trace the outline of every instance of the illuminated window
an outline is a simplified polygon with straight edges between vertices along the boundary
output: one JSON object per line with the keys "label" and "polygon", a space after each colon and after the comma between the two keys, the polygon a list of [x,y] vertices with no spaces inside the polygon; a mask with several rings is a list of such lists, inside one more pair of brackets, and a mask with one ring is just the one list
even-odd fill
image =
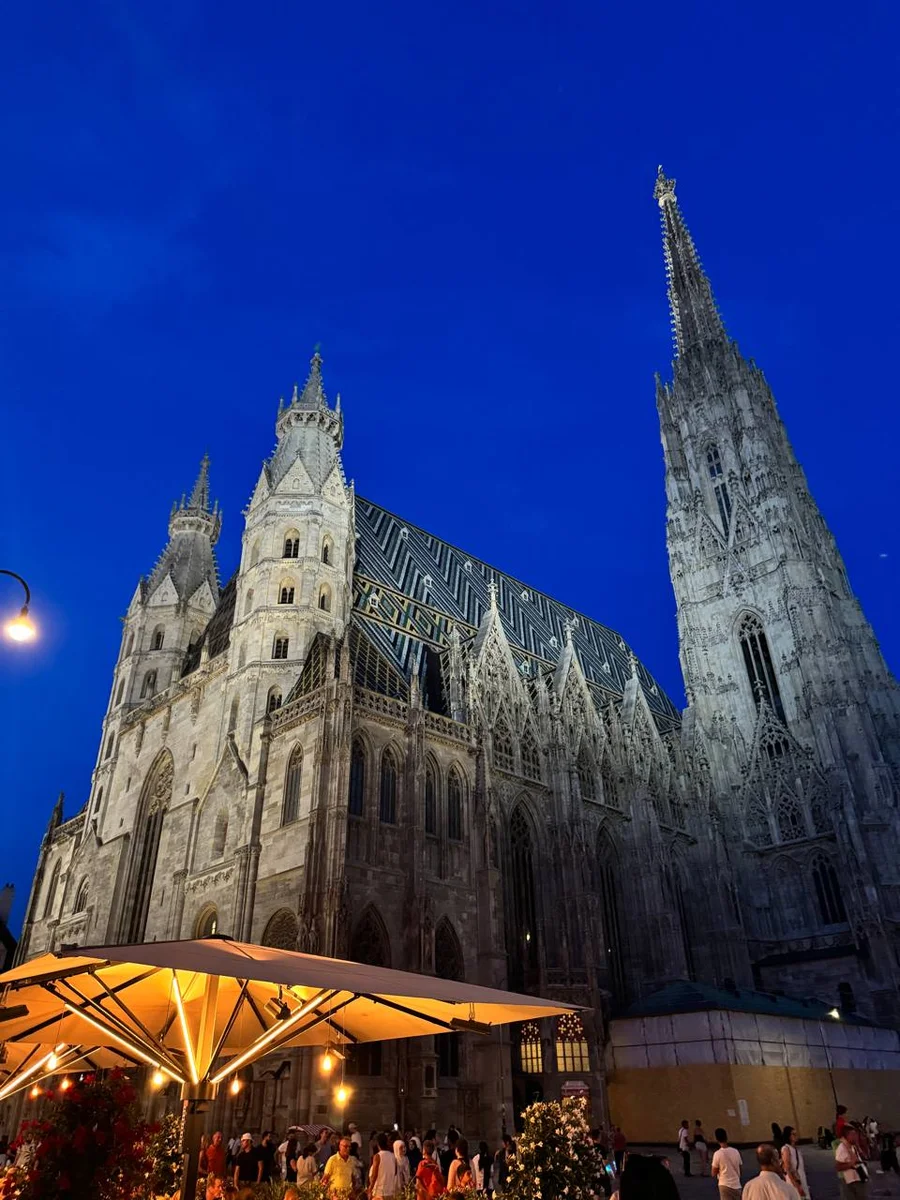
{"label": "illuminated window", "polygon": [[556,1066],[559,1073],[568,1074],[574,1072],[588,1072],[590,1068],[588,1045],[581,1017],[575,1013],[567,1013],[556,1020]]}
{"label": "illuminated window", "polygon": [[541,1074],[543,1070],[543,1049],[540,1034],[539,1024],[534,1020],[523,1024],[520,1029],[520,1038],[519,1042],[521,1071],[532,1074]]}

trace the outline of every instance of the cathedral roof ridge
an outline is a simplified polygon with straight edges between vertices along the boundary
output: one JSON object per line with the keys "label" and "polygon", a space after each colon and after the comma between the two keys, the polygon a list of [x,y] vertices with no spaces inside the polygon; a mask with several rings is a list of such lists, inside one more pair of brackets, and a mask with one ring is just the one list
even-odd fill
{"label": "cathedral roof ridge", "polygon": [[[620,694],[632,672],[629,648],[618,632],[413,523],[368,499],[357,495],[357,547],[356,572],[362,578],[376,582],[416,604],[426,606],[475,631],[490,605],[490,581],[495,580],[499,613],[512,647],[553,668],[570,636],[587,682]],[[648,670],[635,658],[643,692],[653,714],[677,723],[680,713]],[[402,633],[398,623],[394,657],[405,670],[409,651],[404,639],[416,636],[409,622]],[[390,636],[382,626],[382,650]]]}

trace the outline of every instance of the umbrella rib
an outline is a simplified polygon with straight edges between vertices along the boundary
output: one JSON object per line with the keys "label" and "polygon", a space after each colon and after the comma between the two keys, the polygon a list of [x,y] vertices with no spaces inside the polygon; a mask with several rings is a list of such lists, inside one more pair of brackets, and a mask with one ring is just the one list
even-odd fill
{"label": "umbrella rib", "polygon": [[144,1024],[124,1003],[109,987],[103,979],[95,975],[96,980],[114,1003],[128,1016],[141,1031],[147,1041],[152,1044],[156,1044],[157,1040]]}
{"label": "umbrella rib", "polygon": [[253,996],[249,989],[249,980],[246,998],[264,1033],[270,1028],[267,1024],[259,1009]]}
{"label": "umbrella rib", "polygon": [[213,1053],[210,1057],[210,1064],[215,1063],[221,1053],[226,1040],[233,1027],[248,991],[249,984],[249,980],[243,980],[240,992],[223,1031]]}
{"label": "umbrella rib", "polygon": [[439,1018],[426,1015],[401,1004],[373,994],[360,993],[360,998],[366,999],[376,1004],[383,1005],[430,1024],[436,1025],[448,1031],[455,1032],[454,1027],[449,1023]]}
{"label": "umbrella rib", "polygon": [[[284,1022],[276,1022],[255,1040],[247,1049],[231,1059],[225,1067],[209,1078],[210,1082],[216,1084],[233,1070],[255,1060],[271,1049],[275,1049],[274,1042],[280,1043],[296,1035],[293,1031],[302,1019],[333,999],[340,992],[325,988],[304,1004]],[[277,1027],[280,1023],[285,1026],[284,1037],[280,1037]]]}
{"label": "umbrella rib", "polygon": [[[57,1014],[7,1039],[12,1042],[27,1041],[31,1035],[59,1022],[59,1015]],[[117,992],[143,980],[158,972],[159,968],[154,967],[134,978],[117,985],[112,991]],[[58,976],[57,981],[66,979],[70,976],[80,973],[93,973],[94,968],[87,970],[83,968],[73,969]],[[47,990],[46,980],[39,985]],[[107,963],[99,966],[111,965]]]}
{"label": "umbrella rib", "polygon": [[[135,1052],[140,1048],[140,1053],[154,1063],[166,1066],[169,1072],[175,1074],[177,1078],[182,1079],[182,1070],[170,1055],[167,1048],[160,1043],[151,1039],[148,1044],[142,1046],[140,1037],[117,1017],[95,1001],[85,996],[68,981],[64,981],[67,988],[82,1002],[78,1005],[73,1005],[51,982],[42,985],[77,1015],[82,1015],[91,1020],[106,1032],[116,1036]],[[99,1012],[108,1024],[103,1024],[90,1009]]]}
{"label": "umbrella rib", "polygon": [[[317,1013],[312,1020],[299,1028],[293,1027],[285,1032],[282,1037],[277,1037],[263,1047],[251,1058],[243,1058],[241,1065],[256,1061],[260,1058],[279,1049],[284,1045],[312,1029],[318,1024],[329,1023],[329,1017],[351,1003],[356,999],[355,995],[349,997],[338,1004],[327,1013]],[[228,1064],[210,1081],[218,1082],[233,1068]],[[330,998],[333,999],[337,992],[333,992]]]}

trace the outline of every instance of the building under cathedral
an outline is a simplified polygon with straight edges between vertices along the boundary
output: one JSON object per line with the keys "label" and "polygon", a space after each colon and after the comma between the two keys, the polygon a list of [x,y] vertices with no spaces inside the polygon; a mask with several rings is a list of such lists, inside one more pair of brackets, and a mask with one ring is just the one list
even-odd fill
{"label": "building under cathedral", "polygon": [[[240,565],[223,585],[214,554],[221,514],[211,506],[206,459],[191,493],[171,510],[168,544],[129,602],[89,797],[72,818],[58,804],[43,842],[21,941],[20,958],[59,946],[222,935],[528,991],[584,1004],[585,1014],[483,1037],[456,1035],[364,1047],[347,1058],[353,1118],[367,1128],[397,1119],[421,1128],[454,1120],[468,1133],[495,1133],[530,1097],[585,1083],[598,1113],[606,1113],[611,1027],[683,980],[726,997],[785,992],[815,1024],[830,1006],[873,1037],[900,1023],[899,692],[849,584],[841,557],[797,462],[764,376],[727,335],[668,178],[656,182],[676,346],[673,380],[655,389],[665,456],[668,546],[688,707],[680,714],[621,635],[353,492],[342,472],[343,412],[328,400],[317,354],[305,384],[277,413],[277,449],[264,464],[246,514]],[[335,1118],[330,1086],[306,1052],[261,1063],[238,1098],[219,1099],[213,1120],[236,1129]],[[887,1041],[882,1067],[900,1064]]]}

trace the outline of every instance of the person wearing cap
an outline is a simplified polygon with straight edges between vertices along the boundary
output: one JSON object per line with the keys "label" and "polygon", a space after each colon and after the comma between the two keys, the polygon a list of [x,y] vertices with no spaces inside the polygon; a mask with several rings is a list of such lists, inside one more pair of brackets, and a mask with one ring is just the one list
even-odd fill
{"label": "person wearing cap", "polygon": [[360,1151],[360,1158],[362,1153],[363,1139],[356,1124],[351,1122],[348,1126],[348,1130],[351,1138],[351,1142],[357,1145]]}
{"label": "person wearing cap", "polygon": [[261,1181],[263,1169],[263,1161],[253,1146],[253,1141],[251,1133],[244,1133],[241,1138],[241,1146],[235,1160],[234,1180],[235,1186],[239,1187],[243,1184],[254,1184]]}

